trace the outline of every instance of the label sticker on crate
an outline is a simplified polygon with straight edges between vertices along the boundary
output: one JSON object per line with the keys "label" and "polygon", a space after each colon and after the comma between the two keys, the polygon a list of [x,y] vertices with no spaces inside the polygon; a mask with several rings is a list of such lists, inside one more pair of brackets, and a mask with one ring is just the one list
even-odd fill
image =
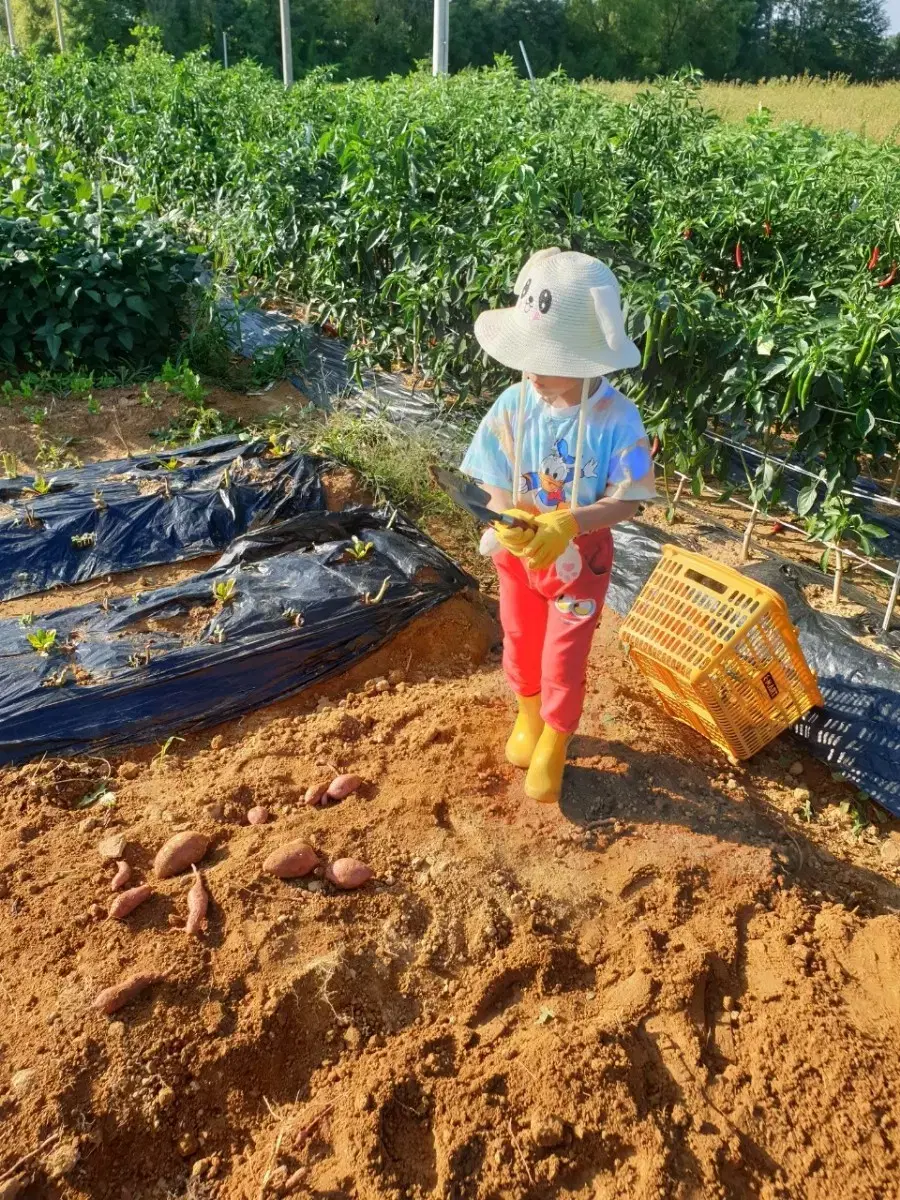
{"label": "label sticker on crate", "polygon": [[774,699],[780,694],[780,689],[773,675],[770,671],[761,677],[761,681],[766,692],[770,699]]}

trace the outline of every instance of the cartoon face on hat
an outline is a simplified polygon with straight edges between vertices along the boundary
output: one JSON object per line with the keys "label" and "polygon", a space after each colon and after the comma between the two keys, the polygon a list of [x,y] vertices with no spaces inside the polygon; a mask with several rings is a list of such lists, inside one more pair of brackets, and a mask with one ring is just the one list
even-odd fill
{"label": "cartoon face on hat", "polygon": [[514,307],[481,313],[474,328],[479,343],[493,357],[505,365],[524,372],[584,379],[639,365],[640,353],[625,331],[618,283],[612,271],[598,259],[581,253],[550,248],[533,254],[519,273],[515,287],[517,302]]}

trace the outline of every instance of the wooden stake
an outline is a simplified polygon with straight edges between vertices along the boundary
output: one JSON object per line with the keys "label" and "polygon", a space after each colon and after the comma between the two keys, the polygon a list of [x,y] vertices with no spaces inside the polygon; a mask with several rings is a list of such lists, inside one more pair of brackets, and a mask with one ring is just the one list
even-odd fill
{"label": "wooden stake", "polygon": [[836,604],[840,599],[841,590],[844,572],[843,555],[842,551],[839,547],[835,547],[835,568],[832,598]]}
{"label": "wooden stake", "polygon": [[751,541],[757,518],[758,512],[758,501],[754,506],[746,528],[742,544],[741,555],[741,563],[744,564],[748,562],[750,558],[750,551]]}

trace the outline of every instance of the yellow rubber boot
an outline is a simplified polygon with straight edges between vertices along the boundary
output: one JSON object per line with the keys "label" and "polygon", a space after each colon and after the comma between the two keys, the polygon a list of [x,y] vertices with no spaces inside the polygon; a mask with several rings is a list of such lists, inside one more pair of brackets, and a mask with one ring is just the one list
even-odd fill
{"label": "yellow rubber boot", "polygon": [[526,777],[524,787],[527,796],[541,803],[554,803],[559,801],[566,760],[567,749],[571,735],[560,732],[546,724],[534,750]]}
{"label": "yellow rubber boot", "polygon": [[506,745],[506,757],[509,762],[517,767],[528,768],[534,751],[544,727],[540,713],[541,701],[540,695],[532,696],[517,696],[518,714],[512,731]]}

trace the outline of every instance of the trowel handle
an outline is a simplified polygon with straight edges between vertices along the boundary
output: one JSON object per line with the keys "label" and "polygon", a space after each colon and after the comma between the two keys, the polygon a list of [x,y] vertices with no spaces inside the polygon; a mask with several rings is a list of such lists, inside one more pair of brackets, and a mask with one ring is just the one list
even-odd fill
{"label": "trowel handle", "polygon": [[498,523],[511,528],[527,529],[536,531],[538,527],[537,523],[531,520],[513,517],[505,513],[500,513],[493,519]]}

